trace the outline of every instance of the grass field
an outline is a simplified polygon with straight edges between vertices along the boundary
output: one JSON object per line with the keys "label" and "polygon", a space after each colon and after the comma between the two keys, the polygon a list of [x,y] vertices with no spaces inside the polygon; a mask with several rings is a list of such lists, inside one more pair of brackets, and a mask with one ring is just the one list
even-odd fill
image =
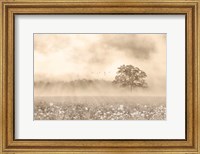
{"label": "grass field", "polygon": [[120,97],[112,96],[78,96],[74,97],[68,96],[63,97],[35,97],[34,104],[34,120],[166,120],[166,97],[146,97],[124,96]]}

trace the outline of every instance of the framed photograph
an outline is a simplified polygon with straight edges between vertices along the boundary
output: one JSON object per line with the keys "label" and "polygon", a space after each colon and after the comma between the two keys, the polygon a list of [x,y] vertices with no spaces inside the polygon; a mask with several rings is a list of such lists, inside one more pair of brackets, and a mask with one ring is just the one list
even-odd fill
{"label": "framed photograph", "polygon": [[0,127],[1,141],[0,152],[5,154],[16,153],[126,153],[199,153],[200,143],[199,131],[200,127],[199,94],[200,83],[199,78],[199,38],[199,0],[182,1],[178,0],[171,1],[165,0],[161,1],[151,0],[141,2],[136,0],[97,1],[43,0],[20,0],[10,1],[2,0],[0,4],[1,11],[0,26],[0,55],[1,61],[0,74],[1,88],[0,115],[1,123]]}

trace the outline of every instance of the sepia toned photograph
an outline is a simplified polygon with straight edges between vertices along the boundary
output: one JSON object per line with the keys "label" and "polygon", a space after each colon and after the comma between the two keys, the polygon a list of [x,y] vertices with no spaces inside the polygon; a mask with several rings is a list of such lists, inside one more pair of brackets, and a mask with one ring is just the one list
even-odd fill
{"label": "sepia toned photograph", "polygon": [[77,34],[50,34],[36,33],[33,38],[34,48],[34,120],[166,120],[166,34]]}

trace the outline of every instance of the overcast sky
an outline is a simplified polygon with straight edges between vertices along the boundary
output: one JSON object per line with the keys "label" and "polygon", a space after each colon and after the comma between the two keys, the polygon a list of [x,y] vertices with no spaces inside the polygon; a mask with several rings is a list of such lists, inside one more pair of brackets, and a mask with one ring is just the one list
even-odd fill
{"label": "overcast sky", "polygon": [[34,34],[34,69],[35,81],[42,80],[53,80],[70,81],[76,79],[95,79],[114,80],[118,67],[123,64],[128,65],[130,64],[137,67],[146,72],[147,76],[147,82],[151,85],[165,91],[166,87],[166,34]]}

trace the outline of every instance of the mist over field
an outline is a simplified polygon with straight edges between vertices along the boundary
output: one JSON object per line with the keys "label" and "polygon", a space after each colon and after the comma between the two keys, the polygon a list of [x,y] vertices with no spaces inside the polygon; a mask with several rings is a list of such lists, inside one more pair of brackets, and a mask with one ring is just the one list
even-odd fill
{"label": "mist over field", "polygon": [[67,82],[65,81],[57,81],[47,82],[43,81],[37,82],[34,83],[34,95],[37,96],[165,96],[164,94],[151,88],[143,88],[137,87],[139,88],[134,88],[132,92],[129,87],[121,87],[112,83],[112,81],[100,80],[88,80],[84,79],[82,80],[76,80]]}

